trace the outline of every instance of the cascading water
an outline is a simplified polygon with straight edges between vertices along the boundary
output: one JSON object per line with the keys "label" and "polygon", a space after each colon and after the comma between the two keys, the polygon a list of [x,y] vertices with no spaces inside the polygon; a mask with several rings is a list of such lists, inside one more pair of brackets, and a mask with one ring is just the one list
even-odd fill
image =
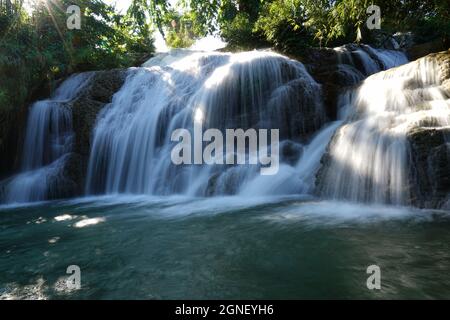
{"label": "cascading water", "polygon": [[[99,113],[93,134],[86,183],[86,194],[110,194],[123,193],[159,195],[180,194],[195,196],[304,194],[314,192],[316,173],[320,167],[327,145],[343,122],[351,122],[344,119],[328,124],[323,98],[322,87],[314,80],[301,63],[272,52],[260,51],[237,53],[211,53],[176,50],[153,58],[141,68],[130,68],[124,85],[113,97],[112,101]],[[65,177],[64,166],[71,153],[73,136],[70,104],[93,74],[87,73],[72,77],[63,84],[50,100],[37,102],[30,112],[23,158],[22,173],[4,183],[3,203],[49,200],[63,186]],[[181,128],[194,132],[195,123],[200,123],[204,131],[213,127],[223,132],[227,129],[280,129],[280,164],[278,173],[273,176],[261,176],[260,171],[261,165],[174,165],[171,160],[171,152],[176,143],[171,141],[171,133]],[[401,53],[365,48],[350,53],[342,48],[339,60],[355,73],[355,80],[363,78],[367,74],[406,62],[406,58]],[[349,198],[344,194],[325,193],[341,198]],[[246,149],[245,158],[250,157]]]}
{"label": "cascading water", "polygon": [[[88,194],[113,194],[106,196],[22,205],[0,206],[0,299],[191,299],[356,298],[448,298],[449,225],[450,201],[449,141],[443,136],[450,131],[450,51],[372,76],[357,87],[352,87],[364,74],[354,61],[342,67],[348,74],[335,67],[336,55],[332,50],[318,50],[330,65],[316,58],[324,68],[299,63],[271,52],[251,52],[238,54],[177,52],[154,58],[143,68],[124,70],[102,71],[69,79],[50,100],[35,103],[30,111],[23,158],[23,174],[8,180],[8,202],[69,198],[79,195],[85,182]],[[199,124],[205,129],[280,129],[280,167],[277,175],[265,176],[260,173],[261,165],[172,165],[172,131],[182,128],[194,134]],[[382,266],[388,273],[377,293],[365,289],[363,266],[370,262]],[[86,277],[80,290],[68,287],[64,270],[71,262],[81,267]],[[345,200],[411,204],[414,208],[352,203]],[[77,185],[72,193],[60,194],[68,182]],[[390,58],[390,53],[381,52],[376,61]],[[342,93],[340,104],[335,101],[337,92]],[[314,81],[306,70],[310,71],[323,86]],[[408,182],[411,187],[411,202],[408,202]],[[334,120],[338,103],[339,119]]]}
{"label": "cascading water", "polygon": [[345,45],[334,49],[338,56],[338,62],[341,67],[346,69],[348,73],[352,74],[360,81],[366,77],[381,71],[386,70],[409,62],[404,53],[400,51],[390,50],[376,49],[366,45]]}
{"label": "cascading water", "polygon": [[[195,195],[236,194],[241,186],[259,174],[257,166],[212,166],[204,165],[176,166],[171,163],[170,156],[174,143],[170,141],[171,133],[179,128],[193,129],[193,123],[199,115],[204,129],[215,128],[220,130],[240,128],[245,130],[249,128],[262,129],[280,128],[281,140],[295,139],[301,141],[325,124],[325,113],[321,97],[321,88],[306,71],[302,64],[274,53],[255,51],[235,54],[177,52],[178,57],[171,55],[151,61],[146,68],[131,70],[125,84],[109,106],[105,108],[99,118],[95,130],[88,175],[87,193],[122,193],[169,194],[178,193]],[[280,176],[287,174],[283,169],[294,171],[292,166],[282,165]]]}
{"label": "cascading water", "polygon": [[72,76],[57,89],[51,99],[36,102],[31,108],[29,113],[22,160],[21,173],[14,177],[3,182],[5,193],[2,198],[4,203],[20,203],[47,200],[62,187],[61,182],[64,178],[62,172],[67,156],[72,150],[73,135],[72,126],[72,115],[69,103],[80,91],[90,78],[91,73],[85,73]]}
{"label": "cascading water", "polygon": [[416,62],[374,75],[365,80],[358,88],[350,90],[341,96],[341,116],[346,122],[337,132],[330,145],[328,153],[324,159],[324,166],[319,174],[320,180],[319,189],[324,196],[355,201],[397,204],[401,205],[408,204],[409,194],[407,177],[410,157],[406,135],[411,128],[427,123],[440,127],[450,125],[450,101],[442,88],[442,76],[438,66],[425,58]]}

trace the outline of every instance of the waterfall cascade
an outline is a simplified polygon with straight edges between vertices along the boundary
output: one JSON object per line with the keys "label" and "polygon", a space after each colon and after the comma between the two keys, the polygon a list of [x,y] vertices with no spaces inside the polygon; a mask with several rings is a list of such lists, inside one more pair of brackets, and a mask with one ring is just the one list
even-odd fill
{"label": "waterfall cascade", "polygon": [[409,196],[408,175],[410,157],[406,134],[413,128],[418,126],[433,127],[444,127],[450,125],[450,100],[442,85],[443,76],[439,67],[434,60],[424,58],[413,63],[376,74],[368,78],[358,88],[349,90],[340,97],[341,117],[345,123],[337,132],[331,143],[320,174],[321,180],[320,187],[322,195],[332,198],[366,202],[389,203],[403,205],[408,203]]}
{"label": "waterfall cascade", "polygon": [[[315,174],[329,140],[338,126],[339,122],[326,126],[320,134],[316,133],[327,122],[321,86],[310,76],[302,64],[274,53],[257,51],[234,54],[206,53],[191,53],[184,51],[176,51],[151,59],[143,68],[131,70],[126,83],[100,115],[94,134],[94,139],[89,166],[87,189],[88,194],[107,193],[185,194],[207,196],[230,194],[261,195],[286,194],[313,192]],[[180,128],[192,129],[195,116],[200,111],[204,129],[213,128],[224,130],[230,128],[280,129],[281,147],[281,163],[278,175],[270,177],[259,176],[259,167],[246,165],[232,166],[197,166],[174,166],[170,160],[170,152],[174,144],[170,140],[171,131]],[[407,61],[402,53],[365,48],[354,53],[342,48],[340,56],[350,69],[362,68],[361,77]],[[318,135],[311,141],[313,134]]]}
{"label": "waterfall cascade", "polygon": [[[259,174],[258,166],[197,166],[176,166],[171,163],[170,156],[174,143],[170,141],[171,133],[178,128],[192,129],[196,114],[201,114],[203,129],[214,128],[221,130],[240,128],[245,130],[249,128],[260,129],[280,128],[280,136],[283,141],[294,139],[303,142],[325,123],[326,119],[321,97],[321,88],[307,72],[302,64],[274,53],[258,51],[234,54],[178,52],[176,56],[168,55],[164,58],[159,57],[147,63],[147,68],[132,69],[122,89],[115,96],[111,104],[102,111],[95,129],[93,145],[89,167],[87,189],[88,193],[123,193],[170,194],[177,193],[195,195],[237,194],[242,186]],[[287,166],[278,176],[292,176],[293,167]],[[285,148],[301,149],[301,143],[293,143]]]}
{"label": "waterfall cascade", "polygon": [[361,45],[357,46],[353,45],[347,45],[339,47],[333,49],[337,53],[338,63],[344,68],[349,66],[353,67],[348,72],[355,74],[353,75],[361,80],[366,77],[381,71],[385,70],[407,63],[408,61],[404,53],[400,51],[390,50],[376,49],[366,45]]}
{"label": "waterfall cascade", "polygon": [[[420,67],[409,65],[373,75],[356,88],[351,88],[340,96],[339,121],[328,122],[322,87],[307,71],[303,64],[270,51],[259,51],[236,53],[210,53],[179,50],[153,57],[143,67],[129,69],[125,83],[98,115],[92,137],[85,191],[88,195],[124,193],[161,195],[180,194],[197,196],[238,195],[265,195],[314,193],[317,184],[319,193],[327,197],[360,201],[406,204],[405,178],[408,159],[408,147],[405,137],[408,128],[421,121],[429,121],[431,116],[439,125],[448,124],[448,101],[440,89],[436,66],[426,64],[425,59]],[[72,77],[64,83],[50,100],[38,102],[31,108],[24,150],[22,173],[6,182],[5,202],[44,201],[64,179],[63,166],[72,149],[73,136],[70,103],[92,76],[88,73]],[[193,132],[195,121],[200,121],[203,129],[280,129],[280,167],[276,176],[261,176],[259,165],[174,165],[171,160],[171,151],[176,143],[171,141],[172,131],[182,128]],[[356,82],[373,73],[406,63],[406,57],[400,52],[373,49],[367,46],[349,48],[344,47],[336,49],[340,69]]]}
{"label": "waterfall cascade", "polygon": [[23,150],[21,173],[2,183],[4,188],[3,203],[19,203],[40,201],[48,199],[51,194],[59,192],[58,188],[62,188],[64,177],[62,171],[66,159],[72,148],[73,137],[72,124],[72,116],[70,106],[70,102],[80,91],[90,78],[90,73],[73,75],[60,86],[49,100],[38,101],[32,105],[28,118],[26,135]]}

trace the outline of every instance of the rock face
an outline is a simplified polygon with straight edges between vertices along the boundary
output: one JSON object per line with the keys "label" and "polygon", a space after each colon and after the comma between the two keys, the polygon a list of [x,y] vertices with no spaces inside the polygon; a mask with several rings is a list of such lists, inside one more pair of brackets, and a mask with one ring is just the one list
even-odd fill
{"label": "rock face", "polygon": [[[407,137],[410,148],[411,162],[409,173],[409,179],[411,202],[414,206],[430,208],[441,208],[450,209],[450,118],[444,124],[433,116],[429,116],[422,119],[413,127],[408,132]],[[439,85],[436,88],[447,101],[440,101],[447,110],[450,108],[450,103],[448,102],[450,98],[450,50],[447,51],[431,54],[421,59],[430,65],[434,64],[436,68],[437,81]],[[417,107],[424,109],[428,109],[431,105],[426,104]],[[442,113],[435,116],[442,116]]]}
{"label": "rock face", "polygon": [[72,191],[67,193],[71,196],[77,196],[83,194],[91,144],[91,138],[98,114],[107,104],[111,102],[113,95],[120,89],[124,82],[126,77],[126,70],[120,69],[95,72],[88,85],[72,103],[72,109],[73,125],[75,137],[73,151],[68,160],[65,167],[65,175],[72,183]]}
{"label": "rock face", "polygon": [[392,62],[396,63],[401,60],[406,63],[406,59],[400,51],[391,50],[382,52],[366,45],[348,44],[334,49],[328,48],[312,48],[307,50],[299,59],[306,65],[308,70],[313,76],[315,80],[322,84],[324,95],[324,102],[327,108],[327,115],[329,119],[336,119],[337,115],[338,101],[339,94],[346,88],[356,85],[372,74],[393,67]]}
{"label": "rock face", "polygon": [[443,128],[439,129],[431,128],[416,127],[409,132],[407,136],[411,151],[411,162],[409,176],[409,180],[411,199],[411,203],[415,206],[419,207],[438,208],[448,207],[450,198],[450,145],[448,137],[450,137],[450,128]]}

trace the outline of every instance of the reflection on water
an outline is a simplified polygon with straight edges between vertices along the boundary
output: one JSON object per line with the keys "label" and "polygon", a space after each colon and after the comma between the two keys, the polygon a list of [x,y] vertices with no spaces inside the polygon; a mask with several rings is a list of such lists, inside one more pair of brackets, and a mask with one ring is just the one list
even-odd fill
{"label": "reflection on water", "polygon": [[[0,295],[2,299],[73,299],[77,298],[104,299],[158,299],[269,298],[450,298],[450,225],[449,212],[420,210],[401,207],[369,206],[296,197],[272,198],[249,198],[229,197],[210,199],[178,197],[109,197],[43,203],[27,206],[0,208]],[[380,265],[382,274],[382,291],[369,291],[366,286],[366,268],[373,264]],[[78,265],[81,269],[81,290],[68,290],[65,286],[66,270],[69,265]]]}

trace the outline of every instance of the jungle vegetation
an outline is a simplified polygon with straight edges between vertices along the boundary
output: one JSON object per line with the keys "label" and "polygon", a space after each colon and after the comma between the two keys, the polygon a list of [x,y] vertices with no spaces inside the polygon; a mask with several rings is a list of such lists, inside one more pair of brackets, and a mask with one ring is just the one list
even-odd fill
{"label": "jungle vegetation", "polygon": [[[154,52],[152,34],[159,30],[170,47],[189,47],[197,39],[209,34],[219,35],[227,42],[230,49],[251,49],[261,47],[273,47],[282,52],[290,53],[312,46],[333,46],[356,41],[372,43],[377,41],[377,34],[391,35],[397,32],[412,32],[418,40],[423,42],[450,35],[450,2],[446,0],[232,0],[179,0],[176,6],[170,0],[132,0],[127,12],[119,13],[111,6],[100,0],[0,0],[0,110],[24,105],[36,91],[42,92],[42,88],[50,86],[53,80],[81,71],[133,66],[142,62]],[[368,16],[366,9],[371,3],[381,7],[382,29],[371,33],[364,25]],[[68,15],[65,8],[74,4],[81,8],[82,28],[78,30],[69,30],[66,26]]]}

